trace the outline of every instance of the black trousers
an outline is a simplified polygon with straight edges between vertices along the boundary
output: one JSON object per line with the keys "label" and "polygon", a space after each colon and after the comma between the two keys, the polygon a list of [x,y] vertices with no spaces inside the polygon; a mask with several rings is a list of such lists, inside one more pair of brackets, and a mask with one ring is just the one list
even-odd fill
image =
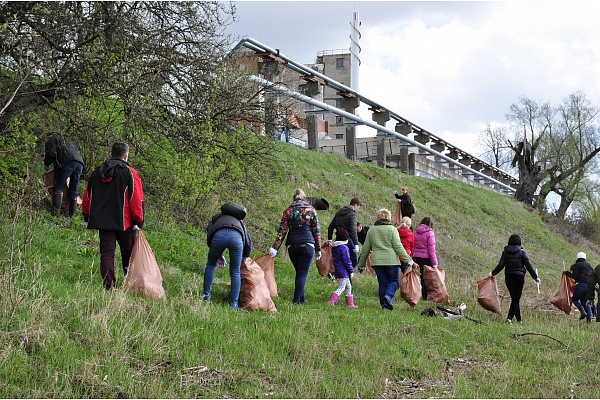
{"label": "black trousers", "polygon": [[507,274],[505,277],[506,285],[509,292],[511,298],[511,302],[507,318],[512,320],[514,316],[517,321],[521,321],[520,304],[520,300],[522,293],[524,285],[525,277],[520,275],[511,274]]}

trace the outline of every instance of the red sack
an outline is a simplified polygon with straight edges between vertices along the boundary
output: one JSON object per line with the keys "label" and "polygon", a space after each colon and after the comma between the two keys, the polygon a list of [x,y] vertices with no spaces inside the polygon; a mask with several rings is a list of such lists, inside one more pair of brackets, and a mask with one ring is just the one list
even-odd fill
{"label": "red sack", "polygon": [[249,257],[244,257],[240,266],[241,282],[240,294],[238,300],[242,310],[247,311],[255,310],[259,311],[278,312],[271,298],[270,292],[264,277],[264,273],[259,265]]}
{"label": "red sack", "polygon": [[575,284],[572,279],[567,276],[568,275],[563,274],[561,280],[558,292],[556,294],[549,302],[568,315],[572,312],[572,298],[575,287]]}
{"label": "red sack", "polygon": [[278,291],[277,284],[275,279],[274,270],[274,259],[268,254],[263,255],[254,260],[261,268],[264,273],[264,278],[270,293],[271,298],[278,297]]}
{"label": "red sack", "polygon": [[477,301],[483,308],[487,310],[501,315],[501,308],[500,297],[496,279],[494,276],[477,281],[478,289],[478,294]]}
{"label": "red sack", "polygon": [[143,296],[150,298],[156,298],[165,299],[165,292],[162,283],[162,276],[154,255],[154,253],[141,229],[137,234],[132,251],[128,268],[128,271],[123,284],[123,288],[130,289]]}
{"label": "red sack", "polygon": [[421,284],[419,268],[414,265],[412,267],[408,266],[405,272],[402,276],[400,280],[400,284],[401,296],[408,304],[415,308],[417,304],[421,298]]}
{"label": "red sack", "polygon": [[367,258],[365,269],[365,271],[366,275],[371,276],[376,275],[376,273],[374,269],[372,268],[371,263],[371,255],[372,253],[370,252]]}
{"label": "red sack", "polygon": [[391,221],[394,225],[398,226],[401,225],[402,221],[401,203],[398,200],[397,202],[397,206],[393,215],[392,216]]}
{"label": "red sack", "polygon": [[435,268],[425,265],[423,268],[423,276],[427,292],[427,300],[440,304],[449,304],[449,299],[445,283],[445,271],[439,267]]}
{"label": "red sack", "polygon": [[321,258],[318,260],[316,260],[316,265],[320,275],[324,277],[328,276],[329,273],[333,273],[335,269],[333,262],[332,253],[332,244],[329,242],[323,242],[321,245]]}

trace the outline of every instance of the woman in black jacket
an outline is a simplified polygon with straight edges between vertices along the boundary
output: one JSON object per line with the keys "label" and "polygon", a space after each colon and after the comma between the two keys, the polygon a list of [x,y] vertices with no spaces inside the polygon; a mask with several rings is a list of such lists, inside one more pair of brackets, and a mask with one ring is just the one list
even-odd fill
{"label": "woman in black jacket", "polygon": [[522,322],[519,303],[523,291],[525,275],[527,270],[535,281],[539,284],[540,280],[530,261],[526,252],[521,246],[521,239],[519,235],[514,234],[509,237],[508,246],[505,246],[499,262],[497,266],[490,274],[490,276],[495,276],[505,267],[505,281],[511,298],[511,302],[506,323],[512,323],[513,317],[516,317],[518,323]]}

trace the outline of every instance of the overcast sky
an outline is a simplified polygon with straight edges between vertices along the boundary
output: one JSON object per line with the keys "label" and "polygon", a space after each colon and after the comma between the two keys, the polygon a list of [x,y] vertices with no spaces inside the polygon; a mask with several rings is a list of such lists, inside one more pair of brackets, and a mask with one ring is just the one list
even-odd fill
{"label": "overcast sky", "polygon": [[[352,13],[359,12],[362,51],[358,92],[452,144],[477,155],[482,151],[476,144],[477,135],[489,123],[495,126],[506,123],[505,115],[511,103],[517,103],[520,96],[547,101],[556,107],[567,95],[581,90],[594,105],[600,104],[600,1],[571,1],[448,2],[406,1],[245,1],[235,2],[239,19],[227,29],[230,34],[250,37],[278,50],[286,56],[304,64],[313,63],[320,50],[349,49]],[[364,119],[371,119],[370,111],[360,108],[359,113]],[[393,130],[393,123],[389,122],[387,127]]]}

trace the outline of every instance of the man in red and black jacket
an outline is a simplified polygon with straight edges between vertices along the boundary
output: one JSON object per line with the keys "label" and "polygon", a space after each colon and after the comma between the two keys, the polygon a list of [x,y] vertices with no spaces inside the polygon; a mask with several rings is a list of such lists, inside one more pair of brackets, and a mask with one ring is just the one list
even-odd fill
{"label": "man in red and black jacket", "polygon": [[136,170],[127,163],[129,151],[129,147],[125,142],[118,141],[113,144],[110,155],[110,159],[106,161],[92,173],[89,179],[83,196],[82,213],[88,229],[99,229],[101,262],[100,267],[105,289],[110,289],[116,287],[116,280],[114,270],[114,254],[117,242],[120,248],[124,275],[126,275],[132,250],[134,245],[137,230],[143,228],[144,218],[144,198],[141,180]]}

